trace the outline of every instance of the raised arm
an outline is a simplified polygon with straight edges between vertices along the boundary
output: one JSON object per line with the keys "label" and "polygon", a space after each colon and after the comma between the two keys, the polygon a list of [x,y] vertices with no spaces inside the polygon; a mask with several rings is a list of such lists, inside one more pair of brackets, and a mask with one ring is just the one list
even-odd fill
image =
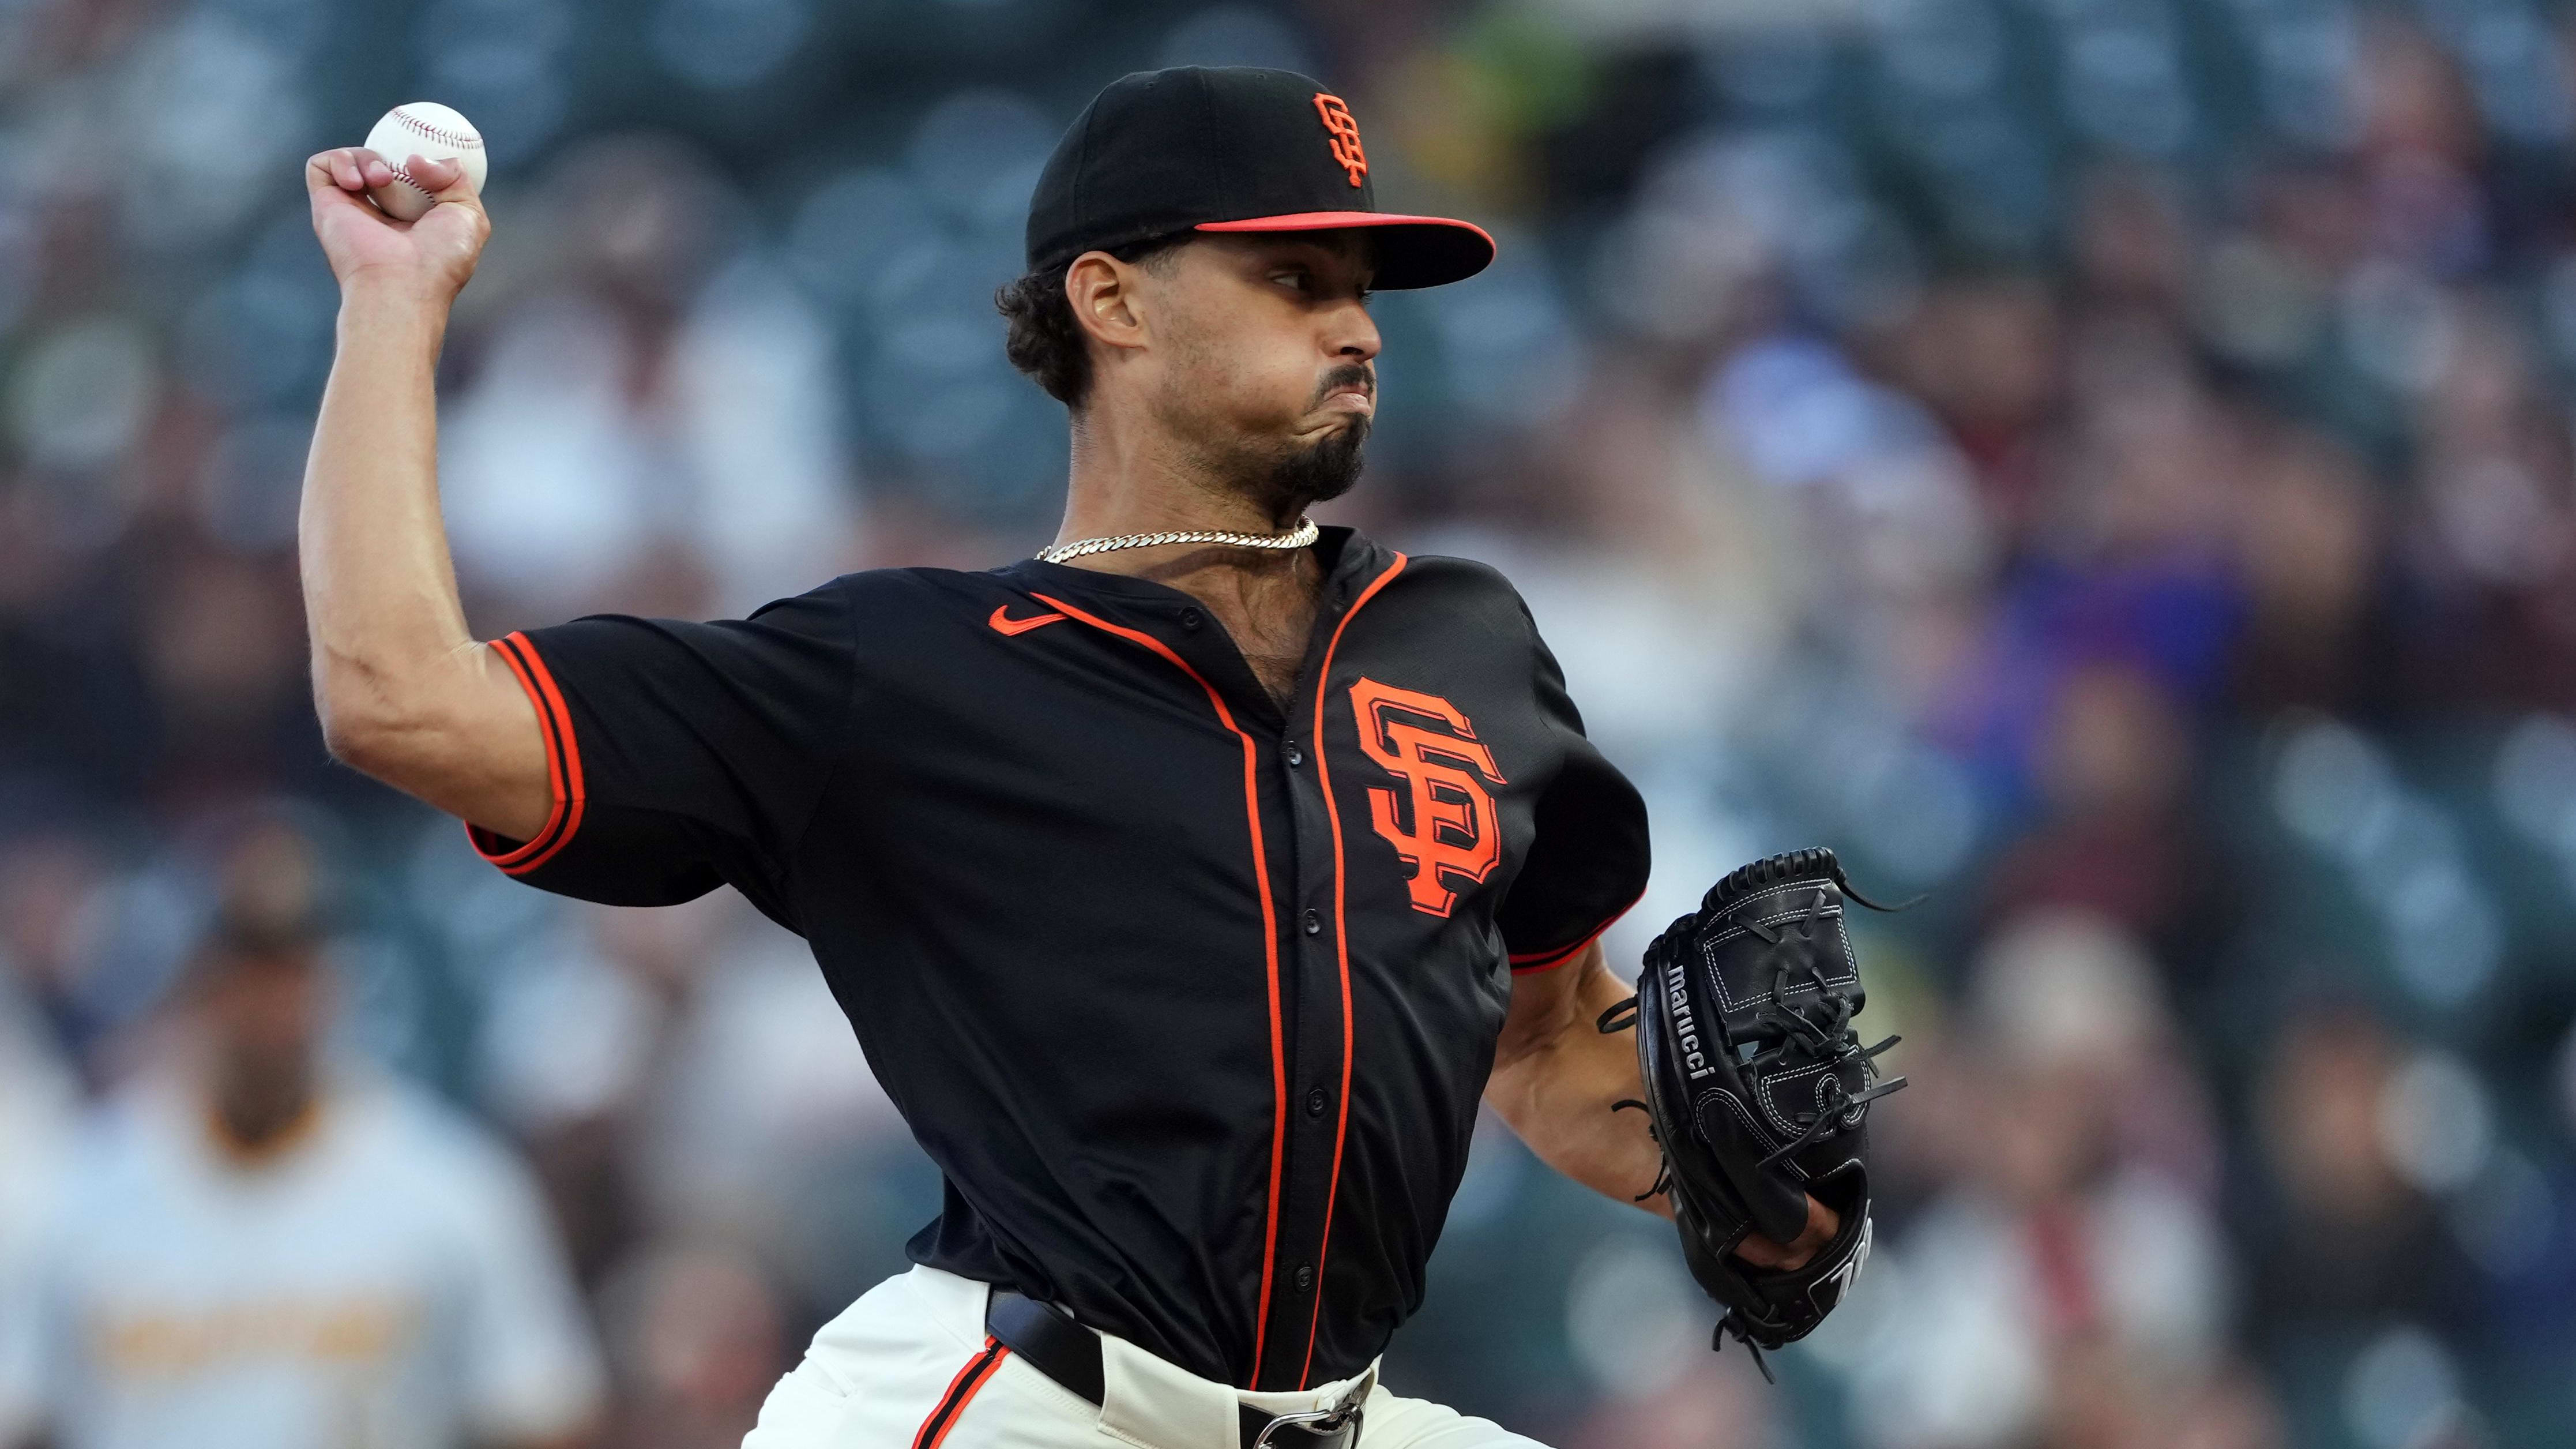
{"label": "raised arm", "polygon": [[515,839],[542,829],[553,803],[536,713],[501,657],[467,631],[445,537],[437,489],[434,372],[452,302],[472,273],[490,226],[480,202],[456,166],[411,159],[408,169],[439,201],[416,223],[395,222],[373,208],[361,193],[391,179],[384,160],[365,150],[342,149],[310,157],[305,170],[314,227],[342,290],[336,356],[315,429],[299,516],[300,557],[317,709],[333,756],[462,819]]}
{"label": "raised arm", "polygon": [[[1602,1034],[1595,1025],[1601,1014],[1633,994],[1610,970],[1597,941],[1564,966],[1518,976],[1485,1098],[1541,1159],[1574,1180],[1621,1201],[1637,1201],[1658,1179],[1662,1161],[1643,1110],[1616,1111],[1620,1101],[1641,1101],[1645,1095],[1632,1033]],[[1786,1248],[1754,1233],[1736,1248],[1737,1255],[1758,1267],[1795,1269],[1832,1239],[1840,1224],[1832,1210],[1810,1198],[1806,1233]],[[1643,1198],[1644,1208],[1670,1217],[1670,1203],[1659,1193]]]}

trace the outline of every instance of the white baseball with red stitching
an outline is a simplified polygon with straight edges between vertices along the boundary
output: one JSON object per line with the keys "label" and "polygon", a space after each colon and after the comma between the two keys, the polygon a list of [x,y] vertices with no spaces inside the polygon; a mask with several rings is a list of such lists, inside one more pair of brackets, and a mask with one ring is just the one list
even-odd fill
{"label": "white baseball with red stitching", "polygon": [[435,161],[455,160],[461,164],[479,195],[488,170],[482,138],[469,121],[452,108],[432,102],[412,102],[397,107],[378,120],[364,143],[393,169],[396,178],[386,186],[370,189],[369,196],[382,211],[400,221],[415,221],[435,204],[431,194],[411,179],[404,169],[412,156]]}

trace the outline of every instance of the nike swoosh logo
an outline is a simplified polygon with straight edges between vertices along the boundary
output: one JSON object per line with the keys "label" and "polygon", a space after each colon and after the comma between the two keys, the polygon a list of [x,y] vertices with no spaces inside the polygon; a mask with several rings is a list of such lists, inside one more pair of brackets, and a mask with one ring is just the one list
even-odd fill
{"label": "nike swoosh logo", "polygon": [[1022,619],[1007,618],[1007,605],[996,608],[988,621],[991,628],[1005,636],[1015,636],[1062,620],[1067,616],[1057,612],[1045,613]]}

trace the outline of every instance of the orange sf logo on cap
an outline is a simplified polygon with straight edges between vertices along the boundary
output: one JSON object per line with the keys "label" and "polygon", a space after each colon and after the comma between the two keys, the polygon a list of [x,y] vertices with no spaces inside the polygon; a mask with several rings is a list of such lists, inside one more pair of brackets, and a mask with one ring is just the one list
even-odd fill
{"label": "orange sf logo on cap", "polygon": [[1330,137],[1330,148],[1334,161],[1345,169],[1352,187],[1362,186],[1368,168],[1357,124],[1342,98],[1326,93],[1316,93],[1314,104]]}

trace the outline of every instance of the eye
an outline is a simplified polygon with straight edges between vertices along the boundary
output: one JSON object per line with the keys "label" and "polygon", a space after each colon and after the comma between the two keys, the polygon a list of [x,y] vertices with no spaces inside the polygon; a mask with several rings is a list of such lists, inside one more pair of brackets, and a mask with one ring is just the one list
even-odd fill
{"label": "eye", "polygon": [[1285,282],[1301,291],[1312,291],[1312,273],[1301,267],[1297,268],[1283,268],[1272,273],[1272,280]]}

